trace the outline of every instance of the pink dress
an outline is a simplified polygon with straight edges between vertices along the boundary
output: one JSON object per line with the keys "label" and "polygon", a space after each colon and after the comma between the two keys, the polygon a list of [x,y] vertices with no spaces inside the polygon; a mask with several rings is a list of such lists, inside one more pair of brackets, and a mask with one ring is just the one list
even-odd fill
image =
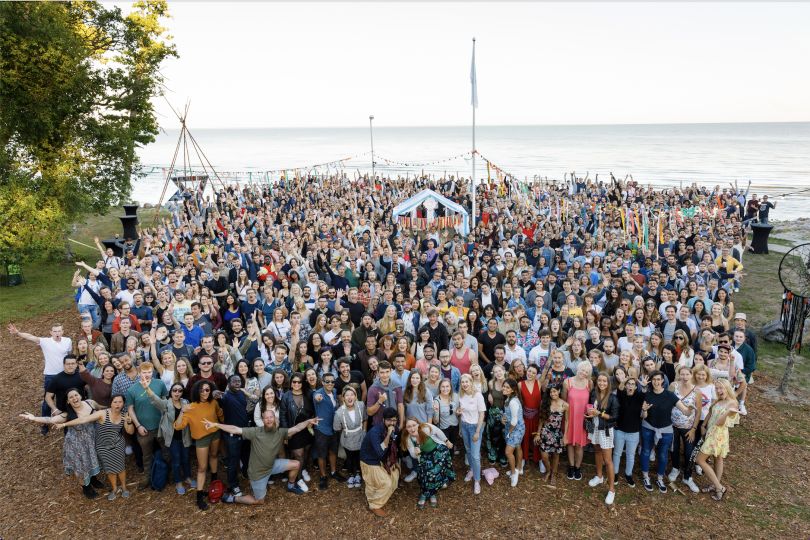
{"label": "pink dress", "polygon": [[566,430],[567,443],[572,445],[584,447],[589,443],[584,425],[585,412],[588,405],[590,394],[589,388],[577,388],[572,385],[573,379],[569,379],[565,381],[568,386],[567,395],[567,401],[569,405],[568,418],[568,424]]}

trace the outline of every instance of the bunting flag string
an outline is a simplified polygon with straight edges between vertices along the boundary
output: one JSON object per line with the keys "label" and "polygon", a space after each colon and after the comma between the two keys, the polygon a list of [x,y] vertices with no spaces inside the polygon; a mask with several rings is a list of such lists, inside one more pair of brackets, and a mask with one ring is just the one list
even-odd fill
{"label": "bunting flag string", "polygon": [[409,216],[399,216],[397,222],[400,227],[404,229],[427,230],[435,227],[442,228],[454,228],[462,225],[462,216],[456,214],[449,216],[439,216],[431,219],[425,218],[413,218]]}
{"label": "bunting flag string", "polygon": [[460,154],[432,161],[424,162],[404,162],[386,158],[377,154],[375,156],[375,160],[381,161],[389,165],[395,165],[409,167],[420,167],[436,165],[463,158],[472,154],[471,150]]}

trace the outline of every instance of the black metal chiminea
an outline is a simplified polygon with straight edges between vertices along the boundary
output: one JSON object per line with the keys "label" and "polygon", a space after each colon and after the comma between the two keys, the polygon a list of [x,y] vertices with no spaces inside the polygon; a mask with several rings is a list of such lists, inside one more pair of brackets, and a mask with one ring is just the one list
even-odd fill
{"label": "black metal chiminea", "polygon": [[118,240],[123,243],[126,239],[138,240],[137,226],[138,222],[137,212],[140,205],[134,204],[125,204],[123,207],[125,214],[124,216],[119,216],[123,229],[123,234],[121,237],[102,240],[102,244],[107,248],[111,248],[116,256],[123,257],[123,250],[115,244]]}

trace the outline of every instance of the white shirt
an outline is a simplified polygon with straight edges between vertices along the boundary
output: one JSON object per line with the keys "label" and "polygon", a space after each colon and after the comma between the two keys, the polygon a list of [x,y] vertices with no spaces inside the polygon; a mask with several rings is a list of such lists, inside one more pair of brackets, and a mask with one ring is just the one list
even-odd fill
{"label": "white shirt", "polygon": [[485,412],[486,408],[483,396],[479,391],[472,395],[459,393],[459,406],[462,412],[461,417],[462,422],[470,424],[478,424],[479,418],[479,413]]}
{"label": "white shirt", "polygon": [[58,343],[52,338],[39,338],[39,344],[45,359],[43,375],[55,375],[63,371],[63,365],[64,357],[72,352],[72,342],[70,338],[66,337],[62,337]]}
{"label": "white shirt", "polygon": [[547,363],[551,350],[551,343],[547,349],[543,349],[541,344],[539,344],[530,350],[529,357],[529,363],[535,365],[539,367],[541,358],[545,357],[547,361],[543,363]]}
{"label": "white shirt", "polygon": [[508,346],[510,345],[505,345],[505,362],[509,364],[513,363],[515,359],[520,359],[525,366],[527,362],[527,358],[525,350],[521,347],[516,344],[513,349]]}

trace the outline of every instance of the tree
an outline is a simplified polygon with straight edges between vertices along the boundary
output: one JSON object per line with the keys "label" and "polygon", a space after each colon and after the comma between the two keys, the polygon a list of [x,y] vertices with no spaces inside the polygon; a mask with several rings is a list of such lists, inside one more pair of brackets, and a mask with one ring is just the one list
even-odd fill
{"label": "tree", "polygon": [[[169,15],[165,0],[145,0],[134,3],[131,13],[124,15],[119,7],[107,8],[96,2],[39,3],[35,2],[0,2],[0,180],[0,258],[31,259],[64,243],[65,228],[80,214],[105,212],[129,197],[132,177],[140,172],[136,149],[153,141],[159,128],[151,100],[160,93],[162,78],[159,67],[166,58],[177,54],[160,21]],[[24,239],[37,238],[35,243]]]}

